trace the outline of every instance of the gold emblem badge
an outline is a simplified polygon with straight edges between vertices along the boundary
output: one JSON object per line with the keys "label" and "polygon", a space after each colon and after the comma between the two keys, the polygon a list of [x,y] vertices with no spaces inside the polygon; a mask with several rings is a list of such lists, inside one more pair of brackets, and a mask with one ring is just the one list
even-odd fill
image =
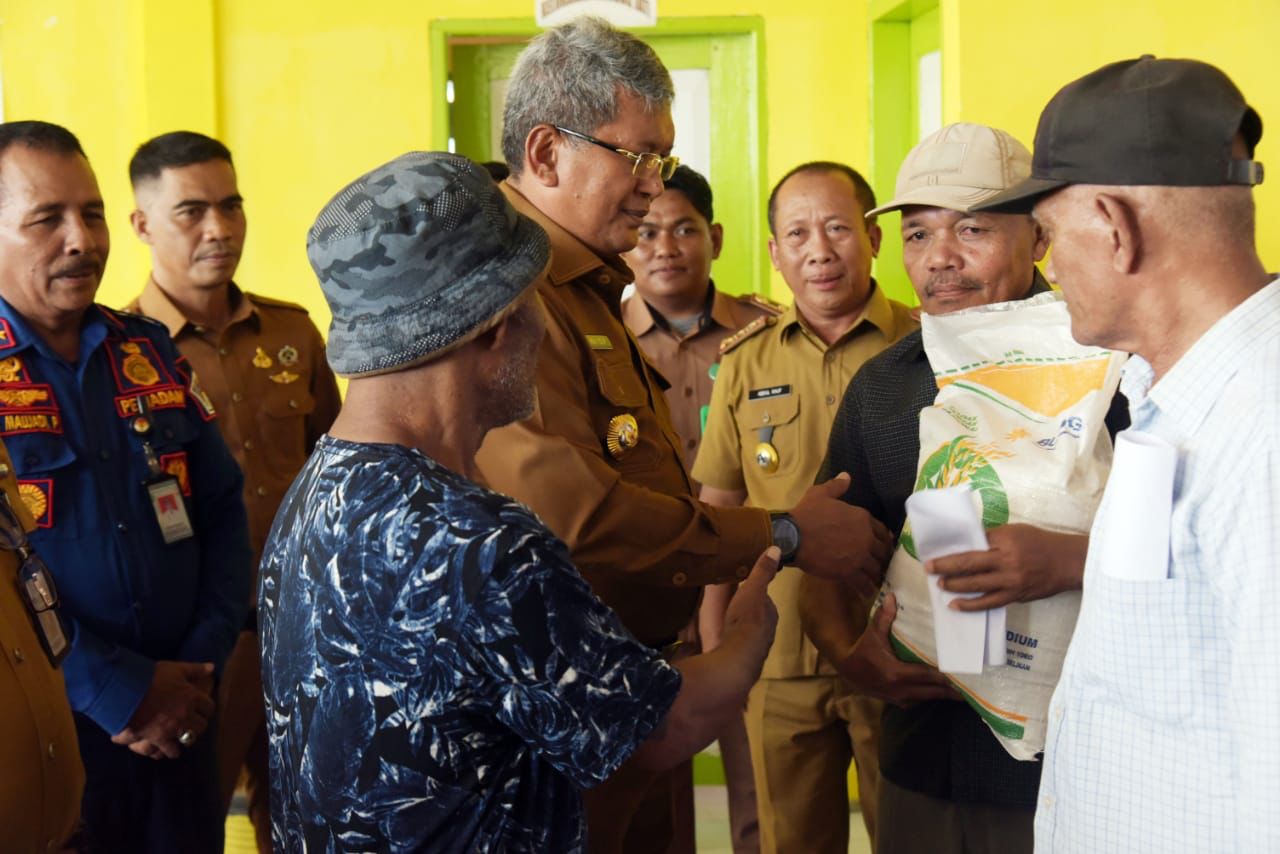
{"label": "gold emblem badge", "polygon": [[151,421],[145,416],[140,415],[133,419],[132,428],[135,433],[142,435],[149,433],[151,429]]}
{"label": "gold emblem badge", "polygon": [[769,442],[760,442],[755,449],[755,460],[758,466],[766,473],[773,473],[777,470],[779,463],[779,456],[776,447]]}
{"label": "gold emblem badge", "polygon": [[280,384],[288,384],[294,382],[299,379],[299,375],[286,370],[270,375],[269,379],[274,382]]}
{"label": "gold emblem badge", "polygon": [[269,355],[259,346],[256,350],[255,354],[252,360],[252,364],[256,367],[265,369],[273,366],[273,361]]}
{"label": "gold emblem badge", "polygon": [[17,357],[8,357],[0,361],[0,382],[8,382],[6,383],[19,382],[21,379],[22,365]]}
{"label": "gold emblem badge", "polygon": [[614,458],[619,459],[638,444],[639,433],[637,421],[631,414],[622,414],[613,417],[609,422],[606,435],[606,444],[609,451]]}
{"label": "gold emblem badge", "polygon": [[297,363],[299,359],[299,354],[297,349],[290,345],[285,345],[278,351],[277,358],[280,364],[285,367],[291,367]]}
{"label": "gold emblem badge", "polygon": [[127,354],[122,365],[122,370],[125,376],[133,383],[140,386],[150,386],[156,384],[161,380],[157,370],[141,352],[141,348],[136,342],[126,342],[121,345],[121,350]]}
{"label": "gold emblem badge", "polygon": [[48,500],[43,490],[31,483],[18,483],[18,489],[19,495],[34,519],[42,519],[48,507]]}

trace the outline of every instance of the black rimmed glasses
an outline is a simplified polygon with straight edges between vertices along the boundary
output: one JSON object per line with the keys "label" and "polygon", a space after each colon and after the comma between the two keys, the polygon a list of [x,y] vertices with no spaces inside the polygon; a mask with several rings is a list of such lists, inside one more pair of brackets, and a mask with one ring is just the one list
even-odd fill
{"label": "black rimmed glasses", "polygon": [[664,182],[671,178],[680,162],[677,156],[665,156],[653,152],[639,153],[615,146],[592,136],[556,125],[552,125],[557,131],[593,144],[625,157],[633,162],[632,175],[639,177],[648,177],[656,172]]}
{"label": "black rimmed glasses", "polygon": [[57,667],[69,651],[69,643],[58,613],[59,598],[52,574],[41,558],[32,548],[26,533],[5,492],[0,489],[0,549],[14,552],[19,560],[17,579],[20,593],[45,653],[53,667]]}

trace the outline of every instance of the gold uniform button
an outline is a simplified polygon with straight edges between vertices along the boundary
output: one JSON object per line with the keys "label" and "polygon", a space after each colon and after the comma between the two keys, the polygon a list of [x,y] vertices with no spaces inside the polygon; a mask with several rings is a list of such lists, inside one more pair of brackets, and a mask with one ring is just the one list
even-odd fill
{"label": "gold uniform button", "polygon": [[762,417],[761,419],[763,423],[769,423],[771,419],[770,415],[766,413]]}
{"label": "gold uniform button", "polygon": [[229,355],[229,350],[225,347],[220,347],[218,350],[219,355],[225,357]]}
{"label": "gold uniform button", "polygon": [[252,450],[254,446],[252,439],[247,439],[243,441],[243,446],[245,450]]}
{"label": "gold uniform button", "polygon": [[238,403],[243,401],[244,397],[242,393],[238,391],[232,392],[231,398],[233,402]]}
{"label": "gold uniform button", "polygon": [[14,647],[13,652],[13,656],[16,662],[21,663],[25,661],[25,656],[20,647]]}
{"label": "gold uniform button", "polygon": [[54,743],[50,742],[48,745],[47,752],[48,758],[53,761],[56,757],[56,753]]}
{"label": "gold uniform button", "polygon": [[299,405],[295,399],[289,399],[288,404],[289,408],[294,409],[299,408]]}
{"label": "gold uniform button", "polygon": [[683,572],[676,572],[672,578],[672,582],[677,586],[682,586],[687,583],[687,575]]}
{"label": "gold uniform button", "polygon": [[258,486],[255,491],[259,497],[266,497],[268,490],[264,487]]}
{"label": "gold uniform button", "polygon": [[833,361],[835,357],[835,354],[830,352],[824,355],[824,360],[829,363]]}
{"label": "gold uniform button", "polygon": [[826,396],[826,401],[827,405],[833,405],[836,401],[835,396],[830,394]]}

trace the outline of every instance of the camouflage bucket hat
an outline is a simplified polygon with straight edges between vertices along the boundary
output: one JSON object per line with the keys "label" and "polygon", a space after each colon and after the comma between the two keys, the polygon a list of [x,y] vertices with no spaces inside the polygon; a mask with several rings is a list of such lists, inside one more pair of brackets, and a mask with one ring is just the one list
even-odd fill
{"label": "camouflage bucket hat", "polygon": [[438,152],[410,152],[362,176],[343,189],[323,209],[308,234],[307,253],[332,313],[326,358],[335,372],[348,377],[391,372],[427,361],[488,328],[541,274],[550,259],[549,239],[539,225],[514,210],[485,170],[464,157]]}

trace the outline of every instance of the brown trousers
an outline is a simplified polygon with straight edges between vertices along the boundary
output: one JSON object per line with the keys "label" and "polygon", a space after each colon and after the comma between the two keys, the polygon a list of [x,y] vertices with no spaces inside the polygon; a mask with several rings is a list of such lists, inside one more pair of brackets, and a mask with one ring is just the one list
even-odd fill
{"label": "brown trousers", "polygon": [[219,767],[219,787],[224,815],[228,811],[243,768],[248,798],[248,813],[260,854],[271,854],[270,791],[264,697],[257,633],[242,630],[224,668],[219,697],[220,718],[216,734],[216,749]]}
{"label": "brown trousers", "polygon": [[862,816],[873,844],[876,837],[876,815],[879,784],[878,743],[881,703],[856,694],[836,676],[814,676],[790,679],[761,679],[749,694],[746,722],[757,791],[762,851],[771,854],[846,854],[848,850],[849,804],[847,776],[850,762],[856,762]]}

